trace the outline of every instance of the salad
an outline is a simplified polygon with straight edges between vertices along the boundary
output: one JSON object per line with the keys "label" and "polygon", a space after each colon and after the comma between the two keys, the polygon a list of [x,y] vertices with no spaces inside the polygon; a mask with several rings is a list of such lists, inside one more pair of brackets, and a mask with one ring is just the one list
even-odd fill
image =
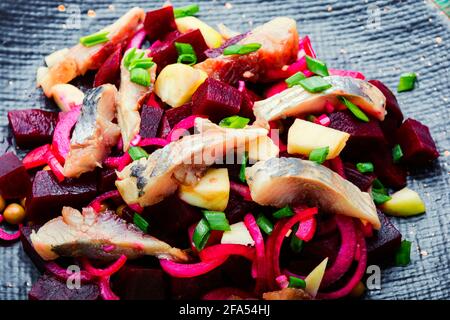
{"label": "salad", "polygon": [[[42,274],[29,293],[29,299],[108,299],[195,299],[216,300],[241,299],[290,300],[337,299],[364,295],[367,266],[406,266],[410,261],[411,243],[401,235],[388,216],[410,217],[426,212],[420,195],[406,186],[407,167],[428,165],[440,155],[426,125],[404,116],[392,91],[379,80],[367,80],[362,72],[329,68],[316,54],[309,36],[298,34],[296,22],[288,17],[278,17],[242,34],[220,25],[219,32],[196,17],[200,7],[193,5],[180,8],[166,7],[146,12],[135,6],[112,24],[81,38],[73,47],[61,49],[45,57],[46,66],[37,70],[37,84],[49,100],[53,100],[59,111],[33,109],[8,111],[9,124],[17,145],[27,153],[21,160],[12,151],[0,156],[0,239],[6,243],[18,240]],[[417,75],[412,72],[400,76],[397,92],[413,90]]]}

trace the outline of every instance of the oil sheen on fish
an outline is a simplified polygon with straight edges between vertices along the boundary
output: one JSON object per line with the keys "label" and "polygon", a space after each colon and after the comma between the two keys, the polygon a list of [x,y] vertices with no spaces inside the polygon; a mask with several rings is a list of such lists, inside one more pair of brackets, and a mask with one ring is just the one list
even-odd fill
{"label": "oil sheen on fish", "polygon": [[69,82],[78,76],[83,75],[89,70],[99,68],[101,64],[113,51],[117,45],[125,41],[135,33],[142,24],[146,14],[142,8],[134,7],[112,24],[99,31],[100,32],[108,32],[107,36],[109,41],[105,43],[95,45],[91,47],[86,47],[80,43],[71,48],[67,53],[64,58],[53,66],[47,69],[40,78],[38,85],[42,87],[45,94],[48,98],[52,96],[52,87],[57,84],[63,84]]}
{"label": "oil sheen on fish", "polygon": [[255,102],[254,109],[254,113],[257,119],[257,123],[262,125],[266,124],[270,121],[285,118],[291,116],[297,116],[310,114],[324,112],[327,101],[334,105],[338,105],[338,97],[343,96],[360,107],[363,111],[381,121],[383,121],[386,113],[385,109],[386,99],[379,89],[366,81],[350,77],[338,76],[324,77],[324,80],[330,83],[332,87],[320,93],[311,93],[307,91],[301,86],[294,86],[283,91],[267,99]]}
{"label": "oil sheen on fish", "polygon": [[72,135],[70,149],[64,165],[64,175],[67,177],[78,177],[83,173],[91,171],[101,164],[104,159],[109,153],[112,146],[116,145],[120,136],[120,131],[118,125],[112,122],[115,117],[116,111],[117,90],[115,86],[110,84],[106,84],[87,91],[83,101],[79,118],[76,124]]}
{"label": "oil sheen on fish", "polygon": [[246,169],[246,176],[253,201],[261,205],[268,205],[278,207],[283,207],[287,205],[305,204],[320,207],[326,212],[345,215],[362,219],[370,222],[376,230],[381,227],[375,205],[369,193],[362,192],[354,185],[326,167],[313,162],[296,158],[273,158],[268,160],[258,162],[253,166]]}
{"label": "oil sheen on fish", "polygon": [[228,129],[220,127],[205,119],[196,118],[196,129],[198,133],[184,137],[152,153],[147,159],[142,158],[132,163],[118,173],[118,179],[116,185],[124,201],[129,204],[137,203],[143,206],[148,206],[159,202],[169,195],[175,192],[180,184],[189,185],[195,185],[205,172],[208,166],[224,160],[224,156],[235,156],[232,150],[244,150],[251,143],[259,138],[267,135],[267,130],[262,128]]}
{"label": "oil sheen on fish", "polygon": [[62,216],[52,219],[40,228],[37,232],[33,231],[31,238],[33,246],[40,256],[45,260],[54,260],[60,256],[69,257],[83,257],[101,260],[114,260],[125,254],[130,260],[145,255],[151,255],[167,259],[186,261],[187,257],[186,253],[144,233],[133,224],[128,224],[113,212],[107,211],[98,214],[90,207],[83,209],[83,213],[70,207],[63,207]]}

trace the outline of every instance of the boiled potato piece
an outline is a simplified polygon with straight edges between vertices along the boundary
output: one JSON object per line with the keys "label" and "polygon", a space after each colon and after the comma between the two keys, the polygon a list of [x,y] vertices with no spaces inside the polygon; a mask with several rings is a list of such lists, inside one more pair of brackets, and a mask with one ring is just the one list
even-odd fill
{"label": "boiled potato piece", "polygon": [[192,30],[199,29],[203,36],[208,47],[213,48],[217,48],[221,46],[223,42],[223,39],[220,33],[199,19],[195,17],[191,16],[186,16],[188,17],[184,17],[176,19],[177,29],[182,33],[186,33]]}
{"label": "boiled potato piece", "polygon": [[248,153],[250,163],[254,163],[260,161],[266,160],[278,156],[279,150],[278,146],[274,143],[272,139],[267,136],[262,136],[255,141],[249,142]]}
{"label": "boiled potato piece", "polygon": [[206,79],[207,75],[204,71],[195,69],[190,66],[183,64],[177,64],[179,63],[166,66],[160,73],[155,83],[155,92],[161,99],[163,101],[172,107],[178,107],[190,101],[191,97],[197,89]]}
{"label": "boiled potato piece", "polygon": [[220,169],[209,169],[206,173],[195,186],[186,186],[182,185],[179,190],[179,195],[182,200],[194,206],[214,211],[223,211],[227,206],[229,198],[230,186],[228,171],[225,167]]}
{"label": "boiled potato piece", "polygon": [[318,291],[325,272],[328,260],[328,258],[326,258],[313,270],[310,273],[305,279],[306,284],[305,291],[313,297],[315,297],[316,296]]}
{"label": "boiled potato piece", "polygon": [[425,212],[426,210],[425,205],[418,193],[406,187],[398,191],[391,195],[392,199],[384,203],[381,207],[383,212],[390,215],[404,217],[417,215]]}
{"label": "boiled potato piece", "polygon": [[247,246],[248,245],[253,246],[255,243],[248,230],[244,223],[245,222],[240,222],[230,225],[230,230],[223,233],[221,241],[221,244],[238,244]]}
{"label": "boiled potato piece", "polygon": [[64,48],[64,49],[59,50],[52,53],[45,57],[45,60],[47,67],[51,68],[52,67],[58,63],[64,60],[69,50],[68,48]]}
{"label": "boiled potato piece", "polygon": [[329,152],[326,159],[332,159],[338,156],[341,151],[345,147],[346,143],[350,136],[349,134],[341,131],[330,128],[304,120],[296,119],[292,126],[289,128],[288,135],[288,153],[293,154],[301,154],[307,156],[311,153],[311,151],[318,148],[329,147]]}
{"label": "boiled potato piece", "polygon": [[69,111],[75,106],[82,106],[84,98],[84,93],[76,87],[70,84],[58,84],[52,87],[52,95],[55,102],[62,111]]}

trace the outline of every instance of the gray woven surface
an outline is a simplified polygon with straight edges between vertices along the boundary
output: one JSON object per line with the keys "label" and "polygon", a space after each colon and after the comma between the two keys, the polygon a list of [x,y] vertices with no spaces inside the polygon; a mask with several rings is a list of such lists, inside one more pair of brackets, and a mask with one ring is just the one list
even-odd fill
{"label": "gray woven surface", "polygon": [[[450,224],[449,173],[448,159],[444,152],[450,149],[450,141],[448,133],[450,94],[449,62],[450,42],[450,25],[447,17],[441,14],[431,2],[415,0],[405,1],[369,1],[365,0],[343,1],[272,1],[230,0],[231,7],[225,5],[226,1],[194,1],[202,5],[201,18],[212,24],[224,22],[230,27],[243,31],[278,15],[287,15],[297,19],[300,33],[310,35],[318,55],[332,67],[361,70],[367,77],[380,79],[394,89],[401,71],[416,71],[419,75],[419,82],[415,91],[398,95],[404,113],[428,125],[437,143],[441,156],[437,165],[414,172],[408,185],[422,195],[428,208],[426,215],[405,220],[395,219],[395,223],[407,239],[413,241],[412,262],[407,268],[393,268],[383,271],[381,289],[369,292],[368,299],[450,299],[449,228]],[[133,5],[141,5],[147,8],[160,6],[162,1],[100,0],[88,1],[67,1],[65,13],[57,10],[60,1],[38,0],[2,0],[0,4],[0,142],[8,136],[6,111],[15,108],[46,107],[40,91],[35,88],[35,69],[43,63],[43,57],[56,49],[72,45],[82,35],[88,34],[109,23]],[[0,247],[0,299],[26,299],[30,285],[38,274],[21,248],[20,243],[7,247]],[[90,8],[96,10],[96,18],[88,17],[87,12]],[[186,5],[188,1],[174,1],[174,5]],[[80,23],[78,27],[76,12],[80,12]]]}

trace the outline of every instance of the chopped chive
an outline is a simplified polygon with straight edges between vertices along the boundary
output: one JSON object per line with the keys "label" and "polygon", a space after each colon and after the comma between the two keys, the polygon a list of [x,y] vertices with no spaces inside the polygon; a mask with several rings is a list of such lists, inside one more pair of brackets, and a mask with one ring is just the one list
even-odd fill
{"label": "chopped chive", "polygon": [[306,55],[305,57],[308,70],[322,77],[329,76],[329,73],[327,67],[325,63],[319,60],[313,58]]}
{"label": "chopped chive", "polygon": [[303,279],[292,276],[289,276],[289,288],[299,288],[303,289],[306,287],[306,283]]}
{"label": "chopped chive", "polygon": [[128,52],[125,56],[123,60],[124,66],[128,68],[134,58],[134,57],[136,53],[136,48],[132,48],[132,49],[128,51]]}
{"label": "chopped chive", "polygon": [[396,144],[392,150],[392,156],[394,163],[399,163],[403,156],[403,153],[400,145],[398,143],[397,146]]}
{"label": "chopped chive", "polygon": [[175,18],[180,18],[188,16],[192,16],[198,13],[200,9],[198,4],[192,4],[183,7],[175,8],[174,11],[173,9]]}
{"label": "chopped chive", "polygon": [[390,196],[379,192],[375,190],[372,190],[372,196],[373,200],[376,205],[380,205],[392,199]]}
{"label": "chopped chive", "polygon": [[246,152],[244,152],[242,156],[242,161],[240,169],[239,178],[242,181],[240,182],[246,183],[246,178],[245,171],[247,166],[248,158],[248,153]]}
{"label": "chopped chive", "polygon": [[286,217],[290,217],[294,215],[294,213],[292,209],[288,206],[286,206],[282,208],[273,213],[273,217],[277,219],[285,218]]}
{"label": "chopped chive", "polygon": [[152,60],[152,58],[144,57],[145,58],[133,59],[131,62],[128,67],[129,70],[136,69],[134,68],[148,69],[152,67],[155,63]]}
{"label": "chopped chive", "polygon": [[273,229],[273,224],[263,213],[259,214],[256,221],[261,230],[268,235],[269,235],[272,233]]}
{"label": "chopped chive", "polygon": [[388,192],[386,188],[378,178],[374,180],[372,184],[372,190],[375,190],[379,193],[383,194],[388,195]]}
{"label": "chopped chive", "polygon": [[344,97],[340,96],[339,99],[351,112],[356,118],[360,120],[365,122],[369,122],[369,118],[368,117],[360,108]]}
{"label": "chopped chive", "polygon": [[225,213],[216,211],[203,211],[203,213],[208,223],[211,230],[227,231],[231,230],[228,220],[226,217]]}
{"label": "chopped chive", "polygon": [[411,242],[407,240],[403,240],[400,247],[397,252],[395,258],[395,264],[398,266],[403,266],[403,267],[407,266],[410,262]]}
{"label": "chopped chive", "polygon": [[256,51],[260,49],[262,45],[258,43],[249,43],[251,44],[239,45],[237,44],[226,47],[223,52],[223,55],[243,55],[251,53]]}
{"label": "chopped chive", "polygon": [[413,90],[415,86],[415,82],[417,77],[415,73],[411,72],[412,73],[403,73],[400,77],[399,83],[397,88],[397,92],[401,92]]}
{"label": "chopped chive", "polygon": [[298,81],[298,84],[302,86],[305,90],[312,93],[316,93],[324,91],[332,87],[332,85],[330,84],[325,80],[321,77],[317,76],[313,76],[308,78],[306,78]]}
{"label": "chopped chive", "polygon": [[134,213],[133,219],[133,223],[142,231],[145,233],[147,233],[149,225],[149,224],[140,214],[136,213]]}
{"label": "chopped chive", "polygon": [[135,68],[130,71],[130,78],[131,82],[138,84],[142,86],[147,87],[151,85],[151,78],[148,70],[140,68]]}
{"label": "chopped chive", "polygon": [[109,38],[106,36],[110,33],[107,31],[103,32],[100,32],[92,34],[87,36],[81,37],[79,41],[83,46],[87,47],[91,47],[98,44],[104,43],[109,41]]}
{"label": "chopped chive", "polygon": [[305,79],[306,77],[303,72],[299,71],[290,77],[285,80],[285,81],[289,88],[290,88],[296,85],[299,85],[299,81]]}
{"label": "chopped chive", "polygon": [[296,235],[296,233],[298,229],[299,224],[296,224],[292,229],[291,237],[290,242],[290,246],[292,251],[299,254],[303,247],[303,240],[299,239]]}
{"label": "chopped chive", "polygon": [[143,149],[140,147],[134,146],[136,147],[131,147],[128,151],[128,152],[130,156],[133,160],[134,161],[138,160],[142,158],[146,158],[149,156],[147,152]]}
{"label": "chopped chive", "polygon": [[220,127],[228,128],[239,129],[243,128],[250,122],[250,118],[246,118],[235,115],[236,116],[232,116],[222,119],[219,124]]}
{"label": "chopped chive", "polygon": [[309,156],[309,160],[315,162],[319,164],[322,164],[326,159],[328,155],[329,151],[329,147],[327,145],[326,147],[320,148],[319,148],[312,150]]}
{"label": "chopped chive", "polygon": [[313,115],[307,115],[306,118],[307,121],[315,123],[317,119],[317,117]]}
{"label": "chopped chive", "polygon": [[192,45],[191,45],[187,43],[181,43],[175,42],[175,46],[177,50],[178,54],[178,58],[177,62],[189,65],[193,65],[197,63],[197,57]]}
{"label": "chopped chive", "polygon": [[209,238],[210,234],[210,228],[208,223],[206,219],[204,218],[200,220],[200,221],[197,225],[194,231],[193,237],[193,241],[195,246],[198,250],[202,250],[205,246]]}
{"label": "chopped chive", "polygon": [[362,173],[369,173],[374,172],[374,167],[373,163],[369,162],[364,162],[366,163],[357,163],[356,166],[357,170]]}

